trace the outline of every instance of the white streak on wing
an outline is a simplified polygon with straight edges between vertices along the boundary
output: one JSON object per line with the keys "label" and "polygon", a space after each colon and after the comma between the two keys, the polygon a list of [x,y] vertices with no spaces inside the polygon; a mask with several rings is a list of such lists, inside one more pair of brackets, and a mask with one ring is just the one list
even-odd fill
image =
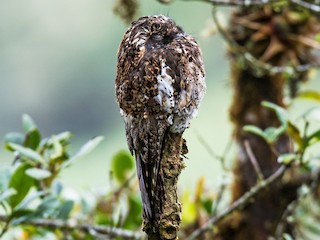
{"label": "white streak on wing", "polygon": [[153,98],[163,107],[163,109],[167,112],[171,112],[173,107],[174,107],[174,99],[173,95],[174,91],[173,86],[172,84],[174,80],[172,78],[167,72],[168,67],[167,65],[166,67],[164,62],[162,62],[161,67],[161,72],[157,77],[157,84],[156,86],[158,90],[158,95]]}
{"label": "white streak on wing", "polygon": [[199,74],[197,79],[198,83],[199,84],[188,84],[188,86],[186,90],[182,90],[179,95],[178,107],[174,110],[175,116],[173,124],[170,128],[172,132],[177,132],[181,133],[182,132],[187,128],[188,128],[190,122],[192,118],[195,118],[198,112],[198,108],[199,104],[202,99],[204,94],[205,88],[204,78],[202,74]]}
{"label": "white streak on wing", "polygon": [[126,124],[132,128],[133,126],[132,127],[133,116],[129,114],[125,113],[125,112],[124,110],[120,108],[120,114],[123,118]]}

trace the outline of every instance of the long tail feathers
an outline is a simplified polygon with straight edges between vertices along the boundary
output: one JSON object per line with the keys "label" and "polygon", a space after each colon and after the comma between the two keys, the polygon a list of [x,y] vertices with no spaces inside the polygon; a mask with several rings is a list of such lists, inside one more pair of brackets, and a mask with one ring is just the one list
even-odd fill
{"label": "long tail feathers", "polygon": [[160,122],[156,122],[149,119],[142,122],[144,123],[140,123],[139,130],[138,138],[134,140],[134,150],[136,159],[137,171],[143,206],[143,210],[144,218],[152,221],[155,219],[161,205],[159,201],[159,187],[161,187],[159,184],[159,176],[161,165],[161,161],[165,135],[167,127]]}
{"label": "long tail feathers", "polygon": [[138,178],[142,201],[143,207],[143,212],[144,218],[148,219],[152,219],[154,215],[154,213],[150,197],[146,184],[146,177],[144,173],[146,169],[146,164],[143,162],[141,157],[140,154],[136,154],[136,165]]}

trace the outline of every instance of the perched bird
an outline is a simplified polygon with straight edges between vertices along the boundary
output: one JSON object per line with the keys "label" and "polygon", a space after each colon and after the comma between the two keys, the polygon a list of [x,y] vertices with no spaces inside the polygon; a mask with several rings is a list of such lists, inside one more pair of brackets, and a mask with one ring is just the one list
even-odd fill
{"label": "perched bird", "polygon": [[135,156],[137,172],[143,205],[143,215],[145,220],[154,221],[160,211],[156,209],[156,191],[159,186],[159,176],[161,172],[161,161],[163,148],[168,132],[183,133],[188,126],[190,121],[197,113],[198,107],[205,91],[205,84],[204,80],[205,74],[200,48],[194,38],[187,34],[168,17],[160,15],[142,17],[133,22],[125,34],[118,51],[117,75],[115,84],[116,98],[120,108],[120,112],[125,123],[127,141],[131,152]]}

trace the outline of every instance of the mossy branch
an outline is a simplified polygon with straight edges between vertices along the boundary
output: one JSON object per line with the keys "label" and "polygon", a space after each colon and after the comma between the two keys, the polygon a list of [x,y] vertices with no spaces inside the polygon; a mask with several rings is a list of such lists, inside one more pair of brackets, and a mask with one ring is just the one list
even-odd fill
{"label": "mossy branch", "polygon": [[148,240],[171,240],[178,239],[178,232],[180,228],[181,218],[181,206],[178,201],[177,190],[177,186],[178,178],[184,166],[182,155],[186,153],[185,141],[182,138],[181,134],[169,132],[164,148],[161,163],[160,178],[159,176],[160,187],[157,192],[157,202],[160,216],[157,222],[153,223],[149,222],[145,222],[144,229],[148,236]]}

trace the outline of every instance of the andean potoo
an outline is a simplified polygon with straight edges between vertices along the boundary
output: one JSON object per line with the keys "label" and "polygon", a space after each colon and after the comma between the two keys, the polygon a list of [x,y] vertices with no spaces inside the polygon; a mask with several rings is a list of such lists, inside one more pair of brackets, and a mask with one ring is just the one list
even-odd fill
{"label": "andean potoo", "polygon": [[116,82],[116,98],[120,108],[120,112],[124,120],[128,145],[136,160],[136,166],[143,206],[143,215],[145,220],[152,221],[157,220],[161,205],[156,203],[158,198],[156,194],[161,186],[161,180],[162,168],[161,164],[163,147],[166,141],[166,137],[169,132],[182,134],[188,126],[190,121],[197,113],[199,104],[203,97],[205,90],[205,84],[204,79],[205,75],[201,52],[200,48],[194,38],[187,34],[168,17],[160,15],[142,17],[133,22],[125,34],[118,50],[118,60]]}

